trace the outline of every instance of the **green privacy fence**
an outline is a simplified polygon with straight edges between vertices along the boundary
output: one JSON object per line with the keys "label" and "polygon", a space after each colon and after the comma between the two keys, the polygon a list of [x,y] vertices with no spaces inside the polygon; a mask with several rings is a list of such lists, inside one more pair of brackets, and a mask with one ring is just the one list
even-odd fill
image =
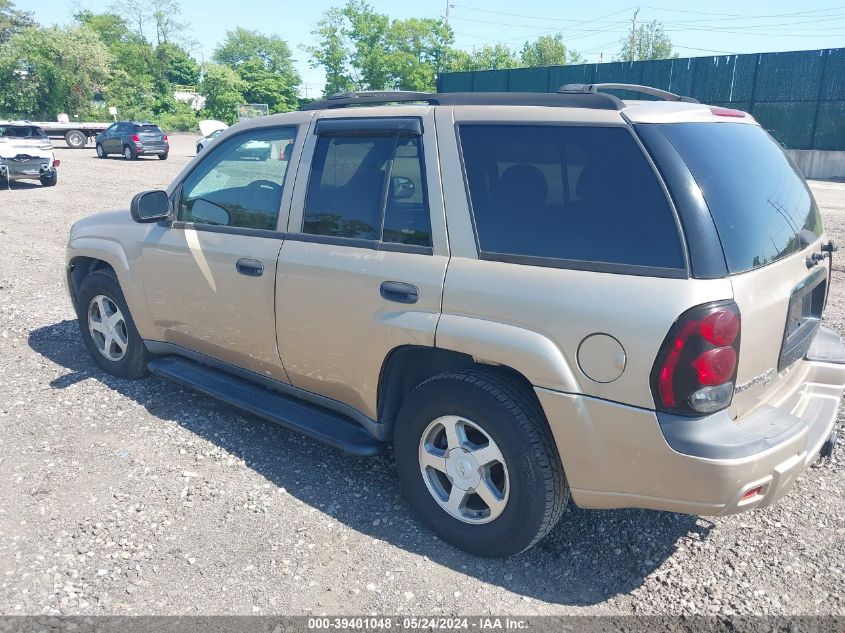
{"label": "green privacy fence", "polygon": [[[438,90],[442,92],[493,91],[555,92],[560,86],[571,83],[629,83],[646,85],[693,97],[704,103],[740,109],[749,112],[785,146],[794,149],[845,150],[845,48],[819,50],[673,59],[637,62],[622,62],[467,72],[445,73],[438,78]],[[645,98],[640,94],[613,91],[622,98]]]}

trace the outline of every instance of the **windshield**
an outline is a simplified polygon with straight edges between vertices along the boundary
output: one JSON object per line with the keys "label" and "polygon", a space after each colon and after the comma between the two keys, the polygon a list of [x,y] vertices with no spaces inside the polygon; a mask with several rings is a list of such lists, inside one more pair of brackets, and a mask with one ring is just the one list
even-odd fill
{"label": "windshield", "polygon": [[162,134],[162,133],[159,127],[154,125],[135,125],[135,133],[156,134]]}
{"label": "windshield", "polygon": [[774,139],[758,126],[738,123],[677,123],[658,126],[682,156],[701,190],[715,223],[730,273],[738,273],[763,266],[802,250],[822,234],[822,223],[816,204],[802,176]]}
{"label": "windshield", "polygon": [[33,126],[0,126],[0,137],[11,138],[31,138],[40,139],[44,137],[42,130],[40,128]]}

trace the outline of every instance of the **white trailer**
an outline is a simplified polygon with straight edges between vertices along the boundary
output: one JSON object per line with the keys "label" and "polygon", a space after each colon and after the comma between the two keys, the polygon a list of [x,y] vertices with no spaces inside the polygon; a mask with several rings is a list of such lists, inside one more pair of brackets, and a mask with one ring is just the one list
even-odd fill
{"label": "white trailer", "polygon": [[98,122],[70,122],[66,123],[56,122],[27,122],[42,128],[49,138],[63,138],[69,147],[75,149],[79,149],[83,148],[87,145],[88,141],[107,128],[113,123],[109,122],[104,123]]}

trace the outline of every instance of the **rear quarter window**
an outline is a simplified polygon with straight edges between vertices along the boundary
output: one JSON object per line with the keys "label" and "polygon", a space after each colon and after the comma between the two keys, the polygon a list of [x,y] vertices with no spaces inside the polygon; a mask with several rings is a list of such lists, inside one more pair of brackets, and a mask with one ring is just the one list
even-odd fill
{"label": "rear quarter window", "polygon": [[729,272],[739,273],[766,265],[802,250],[822,234],[822,223],[818,209],[804,179],[774,139],[759,126],[739,123],[672,123],[658,126],[678,151],[690,170],[706,201],[719,235]]}
{"label": "rear quarter window", "polygon": [[479,249],[486,258],[503,259],[525,258],[522,263],[599,269],[615,272],[614,266],[684,270],[685,262],[675,216],[654,171],[628,128],[554,125],[483,125],[460,125],[460,141]]}

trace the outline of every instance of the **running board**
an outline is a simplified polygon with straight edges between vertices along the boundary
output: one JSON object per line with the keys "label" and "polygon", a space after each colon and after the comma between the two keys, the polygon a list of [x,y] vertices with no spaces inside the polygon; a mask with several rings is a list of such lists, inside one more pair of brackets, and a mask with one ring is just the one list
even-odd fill
{"label": "running board", "polygon": [[350,454],[358,456],[372,456],[380,453],[384,445],[354,421],[342,415],[293,397],[270,390],[250,381],[178,356],[165,356],[152,359],[147,366],[152,373],[166,378],[235,407],[293,430]]}

